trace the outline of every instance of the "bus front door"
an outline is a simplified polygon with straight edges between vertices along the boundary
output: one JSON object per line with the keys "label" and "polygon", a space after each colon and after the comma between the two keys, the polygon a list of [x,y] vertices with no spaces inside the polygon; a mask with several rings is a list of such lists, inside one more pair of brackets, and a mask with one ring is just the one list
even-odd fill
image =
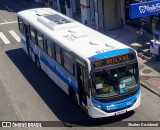
{"label": "bus front door", "polygon": [[29,27],[26,23],[25,26],[25,31],[26,43],[27,48],[28,56],[31,56],[29,48],[30,48],[29,35]]}
{"label": "bus front door", "polygon": [[87,96],[86,98],[87,94],[86,96],[84,81],[85,81],[85,68],[81,65],[78,63],[76,63],[77,75],[78,90],[79,98],[79,102],[82,107],[86,110],[87,110]]}

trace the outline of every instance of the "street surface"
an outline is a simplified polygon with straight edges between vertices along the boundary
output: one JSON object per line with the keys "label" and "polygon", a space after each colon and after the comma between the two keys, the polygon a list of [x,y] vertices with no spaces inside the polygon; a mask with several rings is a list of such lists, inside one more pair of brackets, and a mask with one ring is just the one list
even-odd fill
{"label": "street surface", "polygon": [[[142,87],[142,93],[141,106],[136,110],[120,116],[102,119],[99,124],[99,120],[89,118],[87,114],[79,107],[74,104],[64,92],[60,89],[49,79],[45,73],[39,70],[36,66],[27,56],[21,48],[21,44],[19,40],[19,33],[17,23],[17,16],[16,12],[23,9],[23,6],[19,4],[16,0],[3,0],[0,4],[0,100],[0,121],[57,121],[73,123],[75,121],[84,121],[87,123],[83,124],[77,122],[78,127],[75,129],[83,129],[85,128],[80,126],[87,126],[88,122],[95,121],[93,125],[98,127],[92,127],[92,129],[106,129],[110,130],[115,129],[111,127],[109,128],[105,127],[109,124],[118,122],[123,121],[160,121],[160,97],[152,93],[146,89]],[[154,128],[140,128],[143,129],[156,129]],[[124,128],[117,128],[120,129],[126,129]],[[63,127],[60,129],[64,129]]]}

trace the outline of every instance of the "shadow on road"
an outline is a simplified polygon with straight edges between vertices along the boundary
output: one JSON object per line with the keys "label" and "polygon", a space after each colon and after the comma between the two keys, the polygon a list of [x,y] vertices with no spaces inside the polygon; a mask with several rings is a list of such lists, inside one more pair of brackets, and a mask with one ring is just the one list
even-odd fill
{"label": "shadow on road", "polygon": [[40,96],[52,111],[55,115],[60,121],[64,122],[64,126],[80,125],[81,126],[101,126],[119,122],[120,121],[125,119],[128,118],[134,114],[134,111],[129,112],[125,114],[114,117],[110,117],[101,119],[93,119],[88,116],[88,114],[83,111],[78,105],[74,104],[66,94],[53,82],[48,77],[44,72],[39,70],[34,63],[34,62],[29,59],[29,58],[22,49],[16,49],[14,50],[6,51],[6,53],[11,60],[23,75],[26,79]]}

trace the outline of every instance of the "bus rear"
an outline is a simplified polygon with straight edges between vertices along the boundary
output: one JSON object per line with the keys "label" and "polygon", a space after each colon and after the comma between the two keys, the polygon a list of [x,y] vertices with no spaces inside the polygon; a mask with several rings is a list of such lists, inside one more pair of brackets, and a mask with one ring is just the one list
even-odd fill
{"label": "bus rear", "polygon": [[90,80],[91,86],[91,96],[89,101],[88,99],[88,112],[91,117],[96,118],[105,117],[122,114],[135,109],[136,108],[140,105],[140,95],[141,95],[140,91],[139,74],[138,63],[135,51],[131,49],[127,48],[128,49],[113,50],[111,51],[98,54],[90,58],[91,66],[91,76]]}

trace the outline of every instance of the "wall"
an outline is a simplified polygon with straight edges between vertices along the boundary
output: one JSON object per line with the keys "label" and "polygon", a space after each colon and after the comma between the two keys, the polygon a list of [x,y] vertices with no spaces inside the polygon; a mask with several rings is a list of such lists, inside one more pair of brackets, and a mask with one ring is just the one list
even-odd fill
{"label": "wall", "polygon": [[104,8],[103,6],[104,12],[104,30],[107,30],[114,29],[121,26],[122,21],[121,18],[121,0],[103,0],[104,4]]}

